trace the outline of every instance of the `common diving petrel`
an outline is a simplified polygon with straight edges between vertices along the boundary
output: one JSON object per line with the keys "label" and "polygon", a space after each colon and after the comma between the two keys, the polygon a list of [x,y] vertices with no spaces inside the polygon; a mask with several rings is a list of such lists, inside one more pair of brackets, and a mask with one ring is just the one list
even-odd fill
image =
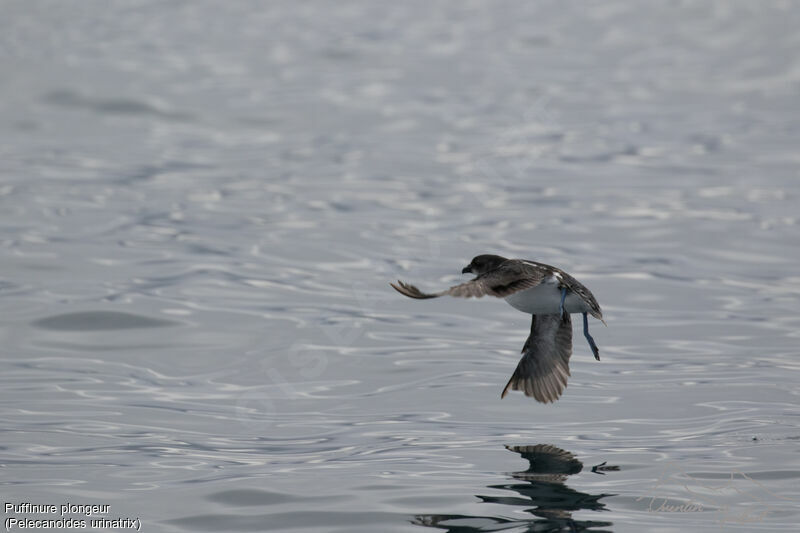
{"label": "common diving petrel", "polygon": [[588,313],[604,323],[601,309],[593,295],[586,287],[561,269],[542,263],[487,254],[476,256],[461,272],[476,274],[474,279],[436,293],[424,293],[415,286],[399,281],[391,286],[405,296],[417,299],[429,299],[447,295],[468,298],[487,295],[505,299],[515,309],[532,315],[530,334],[522,349],[523,355],[500,397],[505,397],[509,390],[519,390],[543,403],[553,402],[561,396],[570,375],[569,360],[572,350],[572,330],[570,313],[583,314],[583,331],[596,360],[600,361],[598,348],[588,330]]}

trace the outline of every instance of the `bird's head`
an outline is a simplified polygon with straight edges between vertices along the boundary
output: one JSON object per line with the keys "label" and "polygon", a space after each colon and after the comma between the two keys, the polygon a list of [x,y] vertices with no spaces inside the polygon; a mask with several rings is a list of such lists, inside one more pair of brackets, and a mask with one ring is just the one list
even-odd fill
{"label": "bird's head", "polygon": [[497,255],[486,254],[484,255],[480,255],[473,258],[469,265],[462,269],[462,274],[469,273],[480,275],[495,269],[508,259]]}

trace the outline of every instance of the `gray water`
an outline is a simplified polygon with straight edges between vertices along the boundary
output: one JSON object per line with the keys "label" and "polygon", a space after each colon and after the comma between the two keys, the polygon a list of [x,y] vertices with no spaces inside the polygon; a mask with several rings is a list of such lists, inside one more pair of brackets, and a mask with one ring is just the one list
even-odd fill
{"label": "gray water", "polygon": [[[790,531],[800,519],[800,412],[798,408],[800,129],[800,5],[796,2],[421,2],[301,2],[9,1],[0,15],[0,318],[0,480],[3,503],[111,505],[102,518],[137,518],[142,531],[521,531]],[[408,300],[387,285],[399,278],[431,291],[457,283],[470,257],[487,251],[561,266],[589,287],[602,305],[608,326],[591,323],[602,361],[594,361],[576,323],[570,384],[557,404],[541,405],[518,393],[499,399],[528,331],[529,318],[500,301]],[[3,519],[59,517],[10,509]]]}

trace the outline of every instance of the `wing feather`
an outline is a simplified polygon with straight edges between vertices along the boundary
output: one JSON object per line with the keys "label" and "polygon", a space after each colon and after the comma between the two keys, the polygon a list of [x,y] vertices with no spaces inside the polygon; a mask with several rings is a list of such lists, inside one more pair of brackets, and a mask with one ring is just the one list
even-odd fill
{"label": "wing feather", "polygon": [[567,385],[567,380],[570,375],[569,362],[572,350],[572,330],[570,314],[566,314],[563,318],[559,315],[533,315],[530,337],[526,343],[526,349],[515,370],[501,394],[501,398],[505,397],[509,390],[522,390],[526,396],[531,396],[541,403],[554,402],[560,397]]}
{"label": "wing feather", "polygon": [[424,293],[413,285],[398,280],[397,284],[390,284],[395,290],[408,297],[418,299],[425,299],[434,298],[446,295],[465,298],[479,298],[487,295],[502,298],[506,297],[516,292],[532,288],[540,284],[547,274],[540,269],[516,260],[511,260],[501,264],[498,268],[480,275],[474,279],[435,293]]}

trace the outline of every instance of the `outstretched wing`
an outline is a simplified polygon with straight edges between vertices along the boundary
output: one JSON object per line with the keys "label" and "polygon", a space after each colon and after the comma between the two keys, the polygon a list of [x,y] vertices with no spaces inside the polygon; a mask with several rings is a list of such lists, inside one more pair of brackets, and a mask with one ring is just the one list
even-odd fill
{"label": "outstretched wing", "polygon": [[433,293],[424,293],[414,286],[398,280],[398,284],[390,284],[395,290],[408,297],[418,299],[428,299],[447,295],[455,297],[478,298],[487,295],[502,298],[519,291],[534,287],[540,284],[546,275],[542,270],[518,261],[507,261],[494,270],[481,275],[470,281],[454,286],[442,291]]}
{"label": "outstretched wing", "polygon": [[569,362],[572,350],[572,330],[570,314],[565,314],[563,318],[559,315],[533,315],[530,335],[523,349],[523,355],[500,397],[505,398],[509,390],[522,390],[526,396],[531,396],[541,403],[553,402],[559,398],[567,385],[567,380],[570,375]]}

